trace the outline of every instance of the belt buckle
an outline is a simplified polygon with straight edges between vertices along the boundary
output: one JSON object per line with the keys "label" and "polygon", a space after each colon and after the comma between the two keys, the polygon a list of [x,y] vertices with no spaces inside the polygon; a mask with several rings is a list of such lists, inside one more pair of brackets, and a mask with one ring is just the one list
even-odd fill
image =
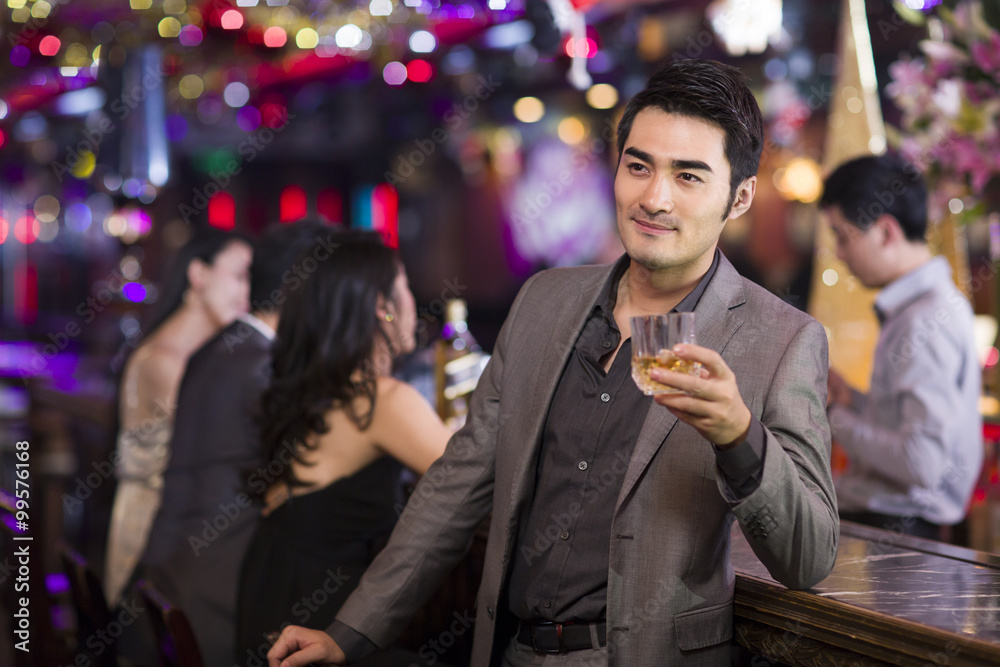
{"label": "belt buckle", "polygon": [[[559,654],[568,653],[568,649],[564,646],[562,636],[563,624],[551,622],[541,622],[535,624],[531,632],[532,648],[534,652],[544,654]],[[556,632],[558,648],[554,649],[544,649],[537,646],[534,629],[536,627],[551,626],[555,628]]]}

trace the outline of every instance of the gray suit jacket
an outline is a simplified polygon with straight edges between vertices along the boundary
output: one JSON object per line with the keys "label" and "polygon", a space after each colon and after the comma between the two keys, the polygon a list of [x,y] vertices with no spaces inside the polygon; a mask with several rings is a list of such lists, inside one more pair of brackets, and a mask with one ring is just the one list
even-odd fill
{"label": "gray suit jacket", "polygon": [[[822,580],[833,566],[840,531],[829,465],[830,434],[826,418],[827,340],[820,324],[740,276],[724,257],[696,309],[698,344],[719,351],[736,376],[744,402],[765,427],[766,446],[761,484],[751,495],[738,502],[730,497],[718,471],[712,446],[663,407],[652,403],[629,463],[618,498],[611,532],[607,617],[610,664],[634,667],[673,665],[729,665],[734,575],[729,556],[730,525],[735,518],[772,577],[792,588],[806,588]],[[384,647],[463,554],[477,525],[492,510],[492,521],[478,602],[472,665],[493,665],[510,637],[505,587],[516,545],[518,516],[532,495],[535,466],[547,410],[564,365],[612,267],[604,266],[549,270],[532,277],[519,294],[502,329],[493,356],[473,396],[469,420],[418,485],[389,542],[338,615],[339,620]]]}

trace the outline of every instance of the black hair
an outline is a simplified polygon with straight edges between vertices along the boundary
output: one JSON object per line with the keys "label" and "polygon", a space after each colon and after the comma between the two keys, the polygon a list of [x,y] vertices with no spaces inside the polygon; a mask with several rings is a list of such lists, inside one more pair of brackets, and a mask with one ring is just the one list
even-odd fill
{"label": "black hair", "polygon": [[241,242],[250,245],[250,241],[243,235],[237,232],[227,232],[211,227],[203,227],[195,230],[192,236],[172,257],[159,288],[159,295],[143,329],[142,341],[153,334],[177,309],[183,301],[184,294],[189,287],[188,268],[192,261],[199,260],[211,266],[216,258],[230,243]]}
{"label": "black hair", "polygon": [[251,288],[250,292],[251,310],[263,310],[270,304],[272,310],[278,310],[284,298],[274,293],[280,291],[287,297],[287,289],[294,281],[290,272],[301,255],[308,255],[307,251],[311,250],[315,260],[328,254],[327,246],[336,242],[335,237],[343,230],[320,221],[301,220],[288,224],[276,225],[264,231],[255,241],[253,260],[251,268]]}
{"label": "black hair", "polygon": [[897,220],[907,240],[912,241],[924,241],[927,229],[927,188],[922,174],[916,166],[895,155],[888,154],[881,156],[865,156],[851,160],[840,165],[826,178],[820,208],[837,207],[846,220],[863,231],[868,229],[882,214],[889,214]]}
{"label": "black hair", "polygon": [[[314,435],[328,433],[327,412],[334,407],[344,408],[349,418],[363,431],[370,425],[375,406],[376,378],[372,362],[377,335],[389,340],[377,314],[378,297],[393,300],[393,285],[401,266],[397,253],[384,245],[379,234],[373,232],[345,231],[337,238],[337,246],[328,259],[320,263],[298,289],[290,290],[272,347],[272,375],[261,401],[261,438],[266,461],[283,460],[282,451],[287,450],[302,464],[304,451],[315,449]],[[304,485],[287,464],[274,481],[283,481],[291,487]],[[364,409],[357,409],[359,397]]]}
{"label": "black hair", "polygon": [[625,108],[617,129],[617,146],[620,160],[634,120],[638,113],[648,107],[656,107],[665,112],[702,119],[720,127],[725,133],[725,155],[731,167],[730,200],[726,210],[727,215],[735,200],[737,189],[744,181],[757,173],[764,141],[764,124],[758,104],[747,84],[748,78],[737,68],[710,60],[681,59],[662,66],[650,77],[644,89],[631,98]]}

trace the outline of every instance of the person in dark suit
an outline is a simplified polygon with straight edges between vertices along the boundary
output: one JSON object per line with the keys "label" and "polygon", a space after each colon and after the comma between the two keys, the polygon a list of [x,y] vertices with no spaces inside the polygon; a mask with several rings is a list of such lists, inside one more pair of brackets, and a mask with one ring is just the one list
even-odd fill
{"label": "person in dark suit", "polygon": [[270,348],[284,300],[309,279],[311,259],[320,262],[330,258],[340,230],[318,222],[303,221],[274,228],[258,238],[251,268],[251,313],[237,319],[192,355],[181,381],[169,463],[164,474],[163,497],[141,563],[143,574],[189,616],[206,665],[231,665],[234,652],[235,623],[239,565],[257,524],[259,511],[244,491],[253,475],[264,477],[267,470],[258,470],[259,442],[255,419],[260,396],[269,382]]}

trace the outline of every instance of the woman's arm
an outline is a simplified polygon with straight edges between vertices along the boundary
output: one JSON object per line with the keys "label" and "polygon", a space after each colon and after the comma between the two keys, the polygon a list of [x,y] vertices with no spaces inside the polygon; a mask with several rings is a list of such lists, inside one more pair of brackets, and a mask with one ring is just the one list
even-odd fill
{"label": "woman's arm", "polygon": [[379,378],[378,383],[376,405],[372,423],[368,431],[376,447],[421,475],[443,454],[446,445],[452,434],[422,395],[409,384],[392,378]]}

